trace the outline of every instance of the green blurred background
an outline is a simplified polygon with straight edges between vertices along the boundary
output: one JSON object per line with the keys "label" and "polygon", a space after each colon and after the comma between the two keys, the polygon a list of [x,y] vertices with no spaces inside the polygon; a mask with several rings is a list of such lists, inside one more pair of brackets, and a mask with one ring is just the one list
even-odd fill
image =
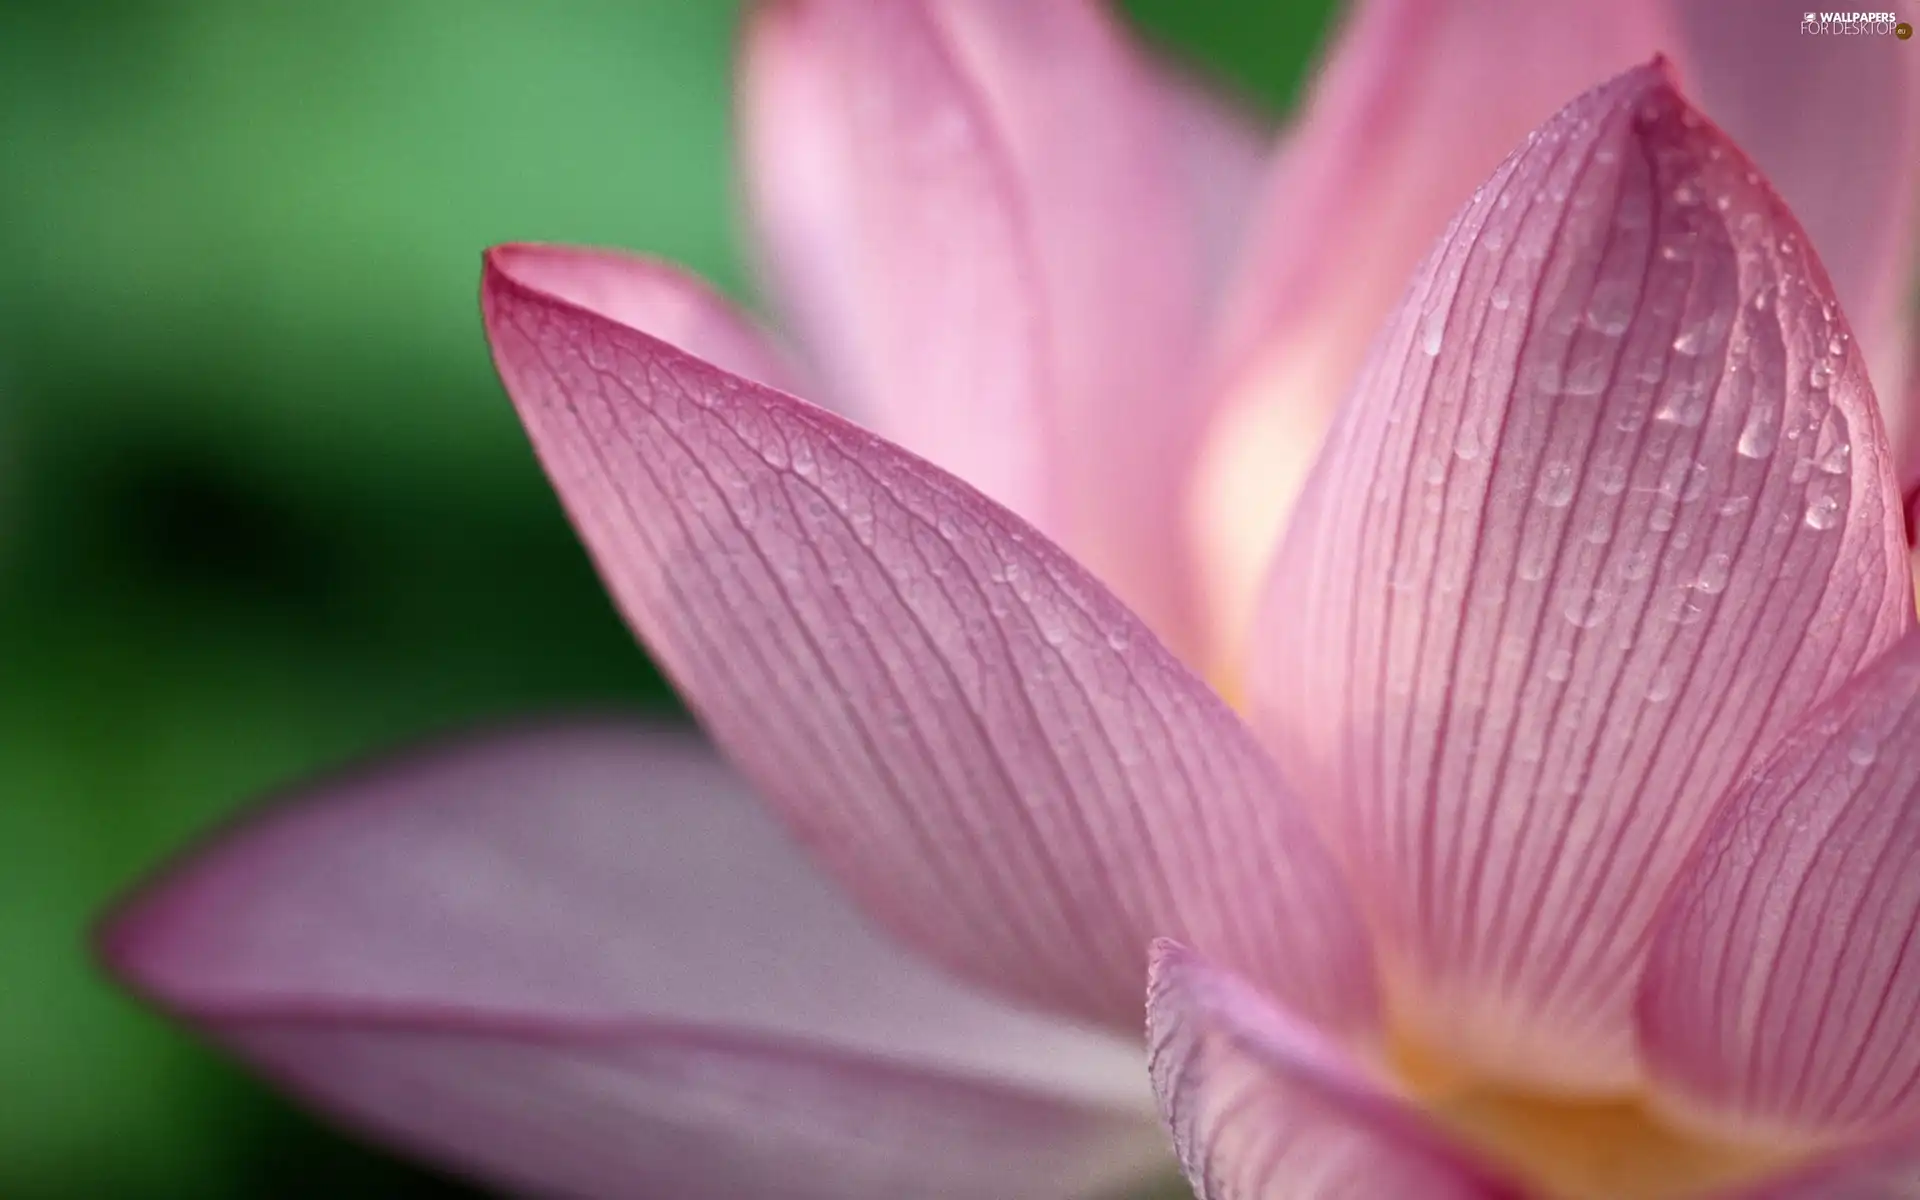
{"label": "green blurred background", "polygon": [[[643,248],[684,262],[740,295],[746,278],[731,205],[727,70],[738,8],[716,0],[544,3],[444,0],[285,6],[244,1],[67,3],[0,2],[0,1008],[0,1197],[460,1196],[464,1189],[340,1140],[105,986],[86,957],[85,930],[102,905],[148,868],[268,788],[376,748],[475,719],[563,705],[673,705],[603,598],[490,372],[474,300],[481,247],[518,238]],[[1147,33],[1274,114],[1286,105],[1328,20],[1326,0],[1139,0],[1124,7]]]}

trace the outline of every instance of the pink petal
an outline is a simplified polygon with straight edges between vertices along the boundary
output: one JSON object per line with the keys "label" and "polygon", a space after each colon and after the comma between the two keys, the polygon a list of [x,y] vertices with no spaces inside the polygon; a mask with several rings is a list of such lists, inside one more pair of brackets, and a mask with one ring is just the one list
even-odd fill
{"label": "pink petal", "polygon": [[944,39],[918,2],[872,6],[830,1],[760,5],[748,18],[740,80],[741,130],[749,204],[772,289],[837,406],[947,464],[997,499],[1049,525],[1059,516],[1046,472],[1044,320],[1036,262],[1009,155]]}
{"label": "pink petal", "polygon": [[1154,1144],[1138,1050],[1016,1011],[965,989],[876,935],[692,733],[609,724],[523,731],[469,746],[443,747],[313,788],[218,840],[139,896],[108,928],[106,953],[119,975],[343,1120],[469,1172],[524,1188],[571,1194],[882,1196],[1056,1197],[1125,1177],[1151,1161]]}
{"label": "pink petal", "polygon": [[1312,1027],[1275,1006],[1246,983],[1171,942],[1157,944],[1147,1009],[1154,1084],[1187,1176],[1202,1200],[1382,1200],[1394,1196],[1430,1200],[1520,1200],[1518,1192],[1482,1174],[1459,1155],[1411,1109],[1379,1086]]}
{"label": "pink petal", "polygon": [[1198,148],[1180,142],[1195,114],[1170,102],[1165,85],[1093,0],[899,0],[805,0],[763,8],[751,25],[742,80],[746,173],[774,287],[847,406],[888,437],[944,466],[1041,526],[1122,594],[1164,637],[1190,638],[1181,556],[1184,533],[1175,497],[1198,428],[1183,398],[1195,352],[1207,261],[1191,187]]}
{"label": "pink petal", "polygon": [[1715,800],[1807,710],[1913,625],[1897,493],[1863,361],[1793,218],[1736,149],[1685,105],[1658,67],[1636,69],[1578,99],[1508,160],[1457,219],[1417,278],[1333,431],[1276,563],[1257,633],[1253,699],[1263,728],[1351,868],[1386,944],[1387,976],[1419,1039],[1513,1082],[1565,1089],[1614,1088],[1634,1082],[1630,1003],[1653,906]]}
{"label": "pink petal", "polygon": [[1910,635],[1803,724],[1785,748],[1729,800],[1667,902],[1649,960],[1640,1009],[1643,1054],[1653,1079],[1685,1110],[1734,1129],[1788,1130],[1803,1137],[1857,1136],[1920,1123],[1920,1048],[1912,1034],[1920,1019],[1920,727],[1920,634]]}
{"label": "pink petal", "polygon": [[671,264],[621,252],[553,245],[524,244],[501,250],[513,256],[518,274],[534,285],[601,313],[614,321],[643,331],[725,371],[782,390],[793,390],[793,372],[767,335],[704,282]]}
{"label": "pink petal", "polygon": [[1199,466],[1192,515],[1203,560],[1213,663],[1233,664],[1245,644],[1266,566],[1336,405],[1347,395],[1371,340],[1446,221],[1519,140],[1563,105],[1567,97],[1673,44],[1665,4],[1653,0],[1444,0],[1373,0],[1358,5],[1272,171],[1254,218],[1252,246],[1228,307],[1219,358],[1215,416]]}
{"label": "pink petal", "polygon": [[1208,313],[1234,274],[1245,248],[1248,220],[1258,199],[1268,153],[1268,136],[1248,117],[1197,80],[1163,64],[1159,71],[1163,101],[1185,164],[1179,175],[1185,186],[1188,217],[1196,233]]}
{"label": "pink petal", "polygon": [[1743,7],[1733,19],[1721,0],[1690,0],[1674,5],[1689,49],[1685,81],[1704,109],[1763,169],[1811,237],[1856,332],[1897,447],[1913,429],[1897,404],[1908,345],[1906,319],[1913,286],[1920,218],[1915,189],[1920,166],[1920,55],[1890,35],[1803,34],[1799,0],[1771,0]]}
{"label": "pink petal", "polygon": [[[1920,515],[1920,357],[1908,352],[1906,364],[1907,377],[1896,403],[1889,403],[1887,395],[1882,395],[1883,410],[1890,413],[1889,428],[1905,428],[1903,440],[1895,444],[1902,488],[1907,504],[1909,543],[1920,542],[1920,523],[1916,523],[1916,515]],[[1904,346],[1907,350],[1920,346],[1920,307],[1909,314],[1909,333]]]}
{"label": "pink petal", "polygon": [[520,281],[509,253],[491,258],[482,293],[497,364],[537,449],[618,603],[709,729],[848,884],[893,927],[971,976],[1068,1012],[1134,1029],[1147,942],[1162,929],[1186,935],[1237,966],[1263,965],[1290,1002],[1352,1030],[1373,1021],[1369,949],[1336,870],[1245,727],[1123,607],[1049,541],[957,480],[827,412],[729,376]]}

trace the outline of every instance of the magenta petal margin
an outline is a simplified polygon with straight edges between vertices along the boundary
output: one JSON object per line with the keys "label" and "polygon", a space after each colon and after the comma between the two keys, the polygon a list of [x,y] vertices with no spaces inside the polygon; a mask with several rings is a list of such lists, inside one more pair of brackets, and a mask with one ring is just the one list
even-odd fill
{"label": "magenta petal margin", "polygon": [[1385,1090],[1312,1026],[1274,1006],[1268,996],[1175,943],[1163,941],[1155,946],[1148,1004],[1148,1036],[1154,1085],[1184,1169],[1201,1200],[1383,1200],[1395,1196],[1428,1200],[1521,1200],[1520,1193],[1474,1168],[1415,1112]]}
{"label": "magenta petal margin", "polygon": [[309,786],[200,850],[138,896],[106,929],[107,960],[123,979],[339,1119],[493,1183],[549,1195],[948,1200],[1059,1200],[1118,1185],[1163,1161],[1138,1048],[1011,1009],[956,983],[874,933],[694,731],[607,721],[509,730],[416,753]]}
{"label": "magenta petal margin", "polygon": [[1616,1088],[1636,1079],[1630,1008],[1654,906],[1717,799],[1811,708],[1912,626],[1915,620],[1889,452],[1862,361],[1818,262],[1791,215],[1734,146],[1679,97],[1658,67],[1637,69],[1577,100],[1514,153],[1453,223],[1389,325],[1321,457],[1268,584],[1251,678],[1257,722],[1348,864],[1375,920],[1396,1005],[1431,1040],[1516,1083]]}
{"label": "magenta petal margin", "polygon": [[876,917],[967,977],[1116,1029],[1136,1029],[1147,943],[1165,931],[1184,937],[1334,1028],[1366,1034],[1378,1020],[1368,939],[1336,868],[1273,767],[1235,715],[1081,567],[1023,522],[949,475],[824,410],[736,378],[519,278],[519,249],[489,254],[482,298],[498,368],[556,488],[619,606],[715,739]]}

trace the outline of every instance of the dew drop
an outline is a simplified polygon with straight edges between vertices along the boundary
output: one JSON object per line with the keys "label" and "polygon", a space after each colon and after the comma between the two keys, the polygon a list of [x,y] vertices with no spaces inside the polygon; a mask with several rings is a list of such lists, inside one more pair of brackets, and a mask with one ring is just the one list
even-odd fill
{"label": "dew drop", "polygon": [[1564,383],[1564,392],[1569,395],[1582,396],[1595,396],[1604,392],[1610,372],[1610,364],[1603,356],[1593,355],[1578,361],[1566,376]]}
{"label": "dew drop", "polygon": [[1724,552],[1711,554],[1703,564],[1695,585],[1697,590],[1707,595],[1717,595],[1726,589],[1730,578],[1731,556]]}
{"label": "dew drop", "polygon": [[1832,364],[1825,359],[1815,361],[1809,368],[1808,381],[1809,386],[1817,390],[1827,388],[1834,377],[1834,369]]}
{"label": "dew drop", "polygon": [[1720,505],[1719,512],[1722,516],[1736,516],[1748,510],[1752,505],[1751,497],[1744,495],[1736,495],[1729,498]]}
{"label": "dew drop", "polygon": [[1685,503],[1697,500],[1704,491],[1708,481],[1709,471],[1704,464],[1683,457],[1671,461],[1663,472],[1659,491],[1662,496]]}
{"label": "dew drop", "polygon": [[1876,732],[1863,728],[1856,731],[1848,746],[1848,760],[1857,767],[1871,766],[1877,758],[1878,746],[1878,738]]}
{"label": "dew drop", "polygon": [[1656,420],[1671,423],[1684,428],[1695,428],[1704,420],[1708,407],[1706,397],[1698,385],[1687,383],[1680,386],[1666,396],[1654,414]]}
{"label": "dew drop", "polygon": [[1546,665],[1544,672],[1546,678],[1550,681],[1558,683],[1567,681],[1571,677],[1572,663],[1572,652],[1568,649],[1562,648],[1553,652]]}
{"label": "dew drop", "polygon": [[1422,327],[1420,344],[1422,352],[1430,357],[1437,356],[1441,348],[1445,324],[1445,315],[1442,310],[1436,309],[1426,315]]}
{"label": "dew drop", "polygon": [[1805,511],[1804,524],[1811,529],[1823,531],[1833,528],[1838,522],[1840,505],[1838,499],[1832,496],[1821,496],[1810,502]]}
{"label": "dew drop", "polygon": [[1672,529],[1675,523],[1677,515],[1676,511],[1673,507],[1666,505],[1655,506],[1648,519],[1648,527],[1652,532],[1663,533]]}
{"label": "dew drop", "polygon": [[1574,470],[1570,464],[1563,462],[1555,462],[1545,465],[1535,494],[1539,502],[1550,508],[1564,508],[1571,502],[1576,490],[1576,479]]}
{"label": "dew drop", "polygon": [[803,477],[809,477],[814,473],[815,463],[813,452],[808,443],[803,440],[794,442],[790,447],[788,459],[791,470],[796,474]]}
{"label": "dew drop", "polygon": [[1597,285],[1589,300],[1587,311],[1587,321],[1592,328],[1609,336],[1618,336],[1629,327],[1636,299],[1636,288],[1619,283]]}
{"label": "dew drop", "polygon": [[1834,445],[1824,454],[1814,461],[1817,469],[1828,475],[1841,475],[1846,473],[1850,457],[1850,446],[1846,443],[1842,442]]}
{"label": "dew drop", "polygon": [[1655,672],[1647,684],[1646,697],[1650,703],[1659,704],[1671,698],[1675,687],[1675,673],[1670,665],[1663,664]]}
{"label": "dew drop", "polygon": [[1764,459],[1772,453],[1776,444],[1778,427],[1778,416],[1772,407],[1763,402],[1752,410],[1738,440],[1736,449],[1741,456],[1751,459]]}
{"label": "dew drop", "polygon": [[1592,588],[1569,588],[1563,595],[1563,612],[1567,620],[1577,628],[1590,629],[1598,626],[1606,620],[1612,609],[1614,598],[1612,594],[1602,589]]}
{"label": "dew drop", "polygon": [[1595,479],[1597,488],[1602,495],[1615,496],[1624,491],[1627,485],[1627,471],[1620,463],[1606,463],[1597,468]]}
{"label": "dew drop", "polygon": [[1704,332],[1702,326],[1696,325],[1687,328],[1674,338],[1671,348],[1678,353],[1691,356],[1699,354],[1703,348]]}
{"label": "dew drop", "polygon": [[1618,569],[1620,575],[1625,581],[1636,582],[1646,579],[1652,572],[1653,556],[1644,549],[1635,549],[1621,559]]}

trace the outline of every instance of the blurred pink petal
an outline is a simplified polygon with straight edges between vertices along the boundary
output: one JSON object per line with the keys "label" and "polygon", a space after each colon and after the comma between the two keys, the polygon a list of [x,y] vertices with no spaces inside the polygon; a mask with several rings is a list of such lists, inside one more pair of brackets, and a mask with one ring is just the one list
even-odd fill
{"label": "blurred pink petal", "polygon": [[1674,6],[1688,49],[1683,82],[1700,105],[1763,170],[1811,237],[1860,343],[1897,447],[1912,430],[1901,392],[1920,220],[1915,188],[1920,166],[1920,53],[1890,36],[1803,35],[1799,0],[1762,0],[1731,13],[1721,0],[1683,0]]}
{"label": "blurred pink petal", "polygon": [[521,732],[417,755],[317,787],[235,830],[140,895],[107,930],[108,958],[124,978],[341,1118],[463,1169],[519,1188],[592,1195],[1055,1198],[1117,1183],[1152,1163],[1158,1149],[1136,1048],[1018,1012],[963,988],[876,935],[693,734],[607,723]]}
{"label": "blurred pink petal", "polygon": [[1653,1080],[1685,1112],[1719,1125],[1822,1140],[1920,1126],[1920,948],[1914,944],[1920,931],[1920,634],[1911,634],[1803,724],[1788,745],[1722,807],[1708,836],[1667,900],[1652,949],[1640,1006],[1642,1052]]}
{"label": "blurred pink petal", "polygon": [[794,391],[793,372],[767,334],[703,281],[672,264],[624,252],[555,245],[524,244],[515,248],[518,269],[531,284],[553,292],[568,295],[615,321],[643,331],[725,371],[780,390]]}
{"label": "blurred pink petal", "polygon": [[1180,174],[1185,186],[1187,215],[1198,241],[1204,315],[1211,316],[1227,284],[1234,276],[1245,245],[1248,221],[1254,209],[1268,157],[1268,135],[1247,115],[1209,89],[1205,82],[1163,65],[1159,71],[1164,103],[1183,162]]}
{"label": "blurred pink petal", "polygon": [[1214,663],[1231,663],[1242,650],[1267,562],[1335,407],[1349,392],[1367,347],[1448,218],[1518,142],[1564,104],[1569,97],[1674,43],[1665,3],[1627,0],[1600,5],[1576,0],[1373,0],[1357,5],[1272,170],[1249,237],[1252,245],[1221,329],[1217,411],[1197,473],[1192,515],[1204,563]]}
{"label": "blurred pink petal", "polygon": [[1417,1112],[1384,1090],[1311,1026],[1280,1009],[1247,984],[1171,942],[1156,945],[1148,1005],[1148,1032],[1154,1084],[1186,1173],[1201,1200],[1384,1200],[1401,1197],[1429,1200],[1520,1200],[1519,1193],[1482,1175],[1432,1130]]}
{"label": "blurred pink petal", "polygon": [[1176,500],[1201,413],[1177,399],[1191,381],[1210,252],[1194,209],[1231,201],[1239,150],[1227,125],[1182,102],[1093,0],[801,0],[763,8],[752,21],[742,84],[746,173],[774,287],[851,413],[1017,510],[1071,550],[1170,640],[1191,641],[1183,555],[1184,525]]}
{"label": "blurred pink petal", "polygon": [[1636,69],[1577,100],[1507,161],[1462,213],[1416,279],[1331,435],[1273,571],[1256,635],[1252,697],[1260,725],[1349,866],[1384,945],[1382,971],[1417,1039],[1492,1077],[1550,1089],[1609,1089],[1634,1082],[1631,998],[1654,904],[1716,799],[1806,711],[1914,624],[1897,493],[1864,365],[1802,233],[1763,179],[1650,68]]}
{"label": "blurred pink petal", "polygon": [[976,88],[970,86],[946,39],[918,0],[880,6],[847,0],[802,0],[759,5],[748,18],[739,77],[740,124],[749,204],[772,289],[833,405],[951,467],[982,490],[1051,528],[1059,514],[1043,464],[1052,444],[1046,418],[1045,311],[1038,295],[1040,267],[1011,159]]}
{"label": "blurred pink petal", "polygon": [[518,279],[516,250],[491,253],[482,296],[498,369],[571,516],[617,602],[714,737],[878,916],[967,975],[1075,1015],[1136,1029],[1147,942],[1164,930],[1190,939],[1338,1029],[1365,1031],[1376,1021],[1369,946],[1337,870],[1246,728],[1126,610],[1057,547],[958,480],[825,411],[734,378]]}

